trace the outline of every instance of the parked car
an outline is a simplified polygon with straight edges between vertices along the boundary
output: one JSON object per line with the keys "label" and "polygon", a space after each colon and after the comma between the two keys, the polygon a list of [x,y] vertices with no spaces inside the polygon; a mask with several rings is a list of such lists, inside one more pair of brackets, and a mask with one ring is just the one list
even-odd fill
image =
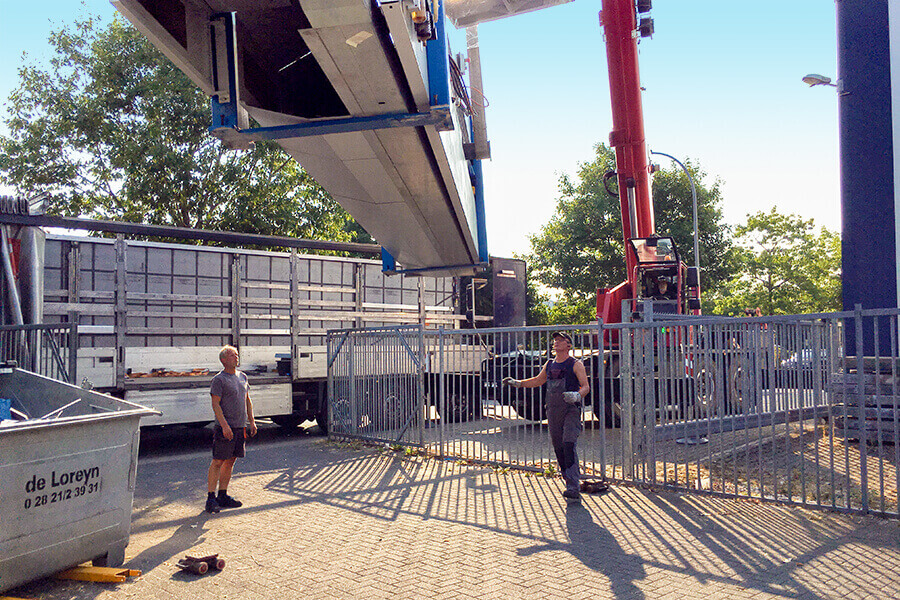
{"label": "parked car", "polygon": [[818,385],[823,385],[827,382],[828,374],[828,361],[827,351],[823,348],[818,349],[818,352],[810,348],[804,348],[781,361],[776,373],[776,383],[778,387],[787,388],[813,389],[818,381]]}
{"label": "parked car", "polygon": [[515,379],[526,379],[537,375],[549,358],[545,351],[520,349],[515,351],[495,355],[483,362],[481,368],[481,377],[485,398],[496,400],[501,404],[513,406],[520,417],[539,422],[545,418],[543,388],[520,389],[503,386],[501,382],[504,377],[511,377]]}

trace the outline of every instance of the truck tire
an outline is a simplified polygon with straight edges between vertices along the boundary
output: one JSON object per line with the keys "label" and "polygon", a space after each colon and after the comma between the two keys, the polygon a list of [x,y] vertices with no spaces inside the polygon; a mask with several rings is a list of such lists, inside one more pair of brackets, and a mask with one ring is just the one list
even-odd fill
{"label": "truck tire", "polygon": [[482,406],[481,399],[476,395],[465,393],[453,393],[447,399],[447,405],[446,409],[448,422],[457,423],[480,419],[482,415]]}
{"label": "truck tire", "polygon": [[516,409],[519,416],[524,419],[531,421],[540,422],[546,419],[543,398],[537,395],[530,397],[520,398],[516,405]]}
{"label": "truck tire", "polygon": [[327,436],[328,432],[329,423],[328,418],[328,412],[327,407],[324,410],[317,414],[315,418],[316,422],[322,433]]}
{"label": "truck tire", "polygon": [[292,414],[275,416],[271,417],[272,421],[282,428],[289,431],[296,429],[300,424],[306,420],[306,416],[295,413]]}
{"label": "truck tire", "polygon": [[[604,378],[605,392],[603,412],[604,426],[608,429],[621,427],[621,393],[620,388],[616,379],[608,378]],[[601,416],[595,412],[596,417]],[[600,397],[598,393],[597,398]]]}

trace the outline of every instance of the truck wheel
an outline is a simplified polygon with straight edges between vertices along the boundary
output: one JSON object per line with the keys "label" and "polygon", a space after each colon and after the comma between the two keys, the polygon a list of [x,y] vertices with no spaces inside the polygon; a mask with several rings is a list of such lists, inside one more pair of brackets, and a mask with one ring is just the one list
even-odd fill
{"label": "truck wheel", "polygon": [[743,375],[743,370],[741,366],[736,365],[732,367],[729,379],[729,397],[728,406],[731,414],[743,414],[746,402],[749,398],[744,398]]}
{"label": "truck wheel", "polygon": [[535,397],[519,399],[516,406],[518,415],[526,420],[539,422],[546,419],[542,397]]}
{"label": "truck wheel", "polygon": [[400,428],[405,420],[405,415],[403,409],[403,404],[399,398],[395,395],[390,395],[373,404],[368,414],[371,429],[382,431],[388,431]]}
{"label": "truck wheel", "polygon": [[605,427],[608,429],[621,427],[621,394],[617,379],[611,378],[604,378],[605,394],[603,413]]}
{"label": "truck wheel", "polygon": [[324,435],[328,435],[328,429],[329,425],[328,418],[328,411],[326,407],[323,411],[316,415],[315,419],[317,424]]}
{"label": "truck wheel", "polygon": [[302,415],[293,413],[289,415],[280,415],[271,417],[272,421],[284,429],[290,431],[296,429],[306,418]]}
{"label": "truck wheel", "polygon": [[464,393],[453,393],[447,399],[447,418],[449,422],[454,423],[464,422],[475,419],[480,419],[482,415],[482,404],[480,398]]}

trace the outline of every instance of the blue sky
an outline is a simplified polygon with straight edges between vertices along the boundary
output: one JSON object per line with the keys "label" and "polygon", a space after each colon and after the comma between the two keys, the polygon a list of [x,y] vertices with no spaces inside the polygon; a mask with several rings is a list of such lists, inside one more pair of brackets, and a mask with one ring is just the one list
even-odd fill
{"label": "blue sky", "polygon": [[[837,98],[833,88],[808,88],[800,78],[810,72],[837,78],[835,7],[831,0],[753,0],[655,0],[652,13],[656,34],[640,43],[640,65],[644,96],[645,128],[649,148],[699,163],[707,173],[706,184],[718,178],[722,183],[725,221],[735,225],[749,213],[776,207],[782,212],[798,214],[839,232],[840,226]],[[504,256],[529,251],[528,239],[554,214],[560,174],[575,174],[579,162],[592,160],[594,143],[607,140],[611,124],[605,51],[598,16],[600,0],[578,0],[568,4],[479,26],[479,33],[492,160],[485,164],[487,222],[490,254]],[[84,8],[73,0],[48,0],[28,3],[0,0],[0,100],[4,101],[16,85],[16,73],[23,51],[38,62],[48,57],[46,38],[51,29],[74,19]],[[88,11],[111,19],[115,9],[105,0],[88,0]],[[458,31],[450,38],[455,52],[464,52],[464,36]]]}

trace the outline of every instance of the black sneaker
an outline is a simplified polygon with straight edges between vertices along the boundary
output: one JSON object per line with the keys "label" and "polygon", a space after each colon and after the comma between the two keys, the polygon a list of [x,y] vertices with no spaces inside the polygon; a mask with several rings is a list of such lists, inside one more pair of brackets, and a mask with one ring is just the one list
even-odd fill
{"label": "black sneaker", "polygon": [[205,507],[205,511],[209,513],[217,513],[221,511],[221,507],[218,501],[214,498],[208,498]]}
{"label": "black sneaker", "polygon": [[581,494],[576,491],[565,490],[562,495],[567,501],[572,502],[581,502]]}
{"label": "black sneaker", "polygon": [[220,494],[217,498],[217,505],[222,508],[237,508],[242,506],[242,502],[235,499],[229,495],[225,494],[224,495]]}

